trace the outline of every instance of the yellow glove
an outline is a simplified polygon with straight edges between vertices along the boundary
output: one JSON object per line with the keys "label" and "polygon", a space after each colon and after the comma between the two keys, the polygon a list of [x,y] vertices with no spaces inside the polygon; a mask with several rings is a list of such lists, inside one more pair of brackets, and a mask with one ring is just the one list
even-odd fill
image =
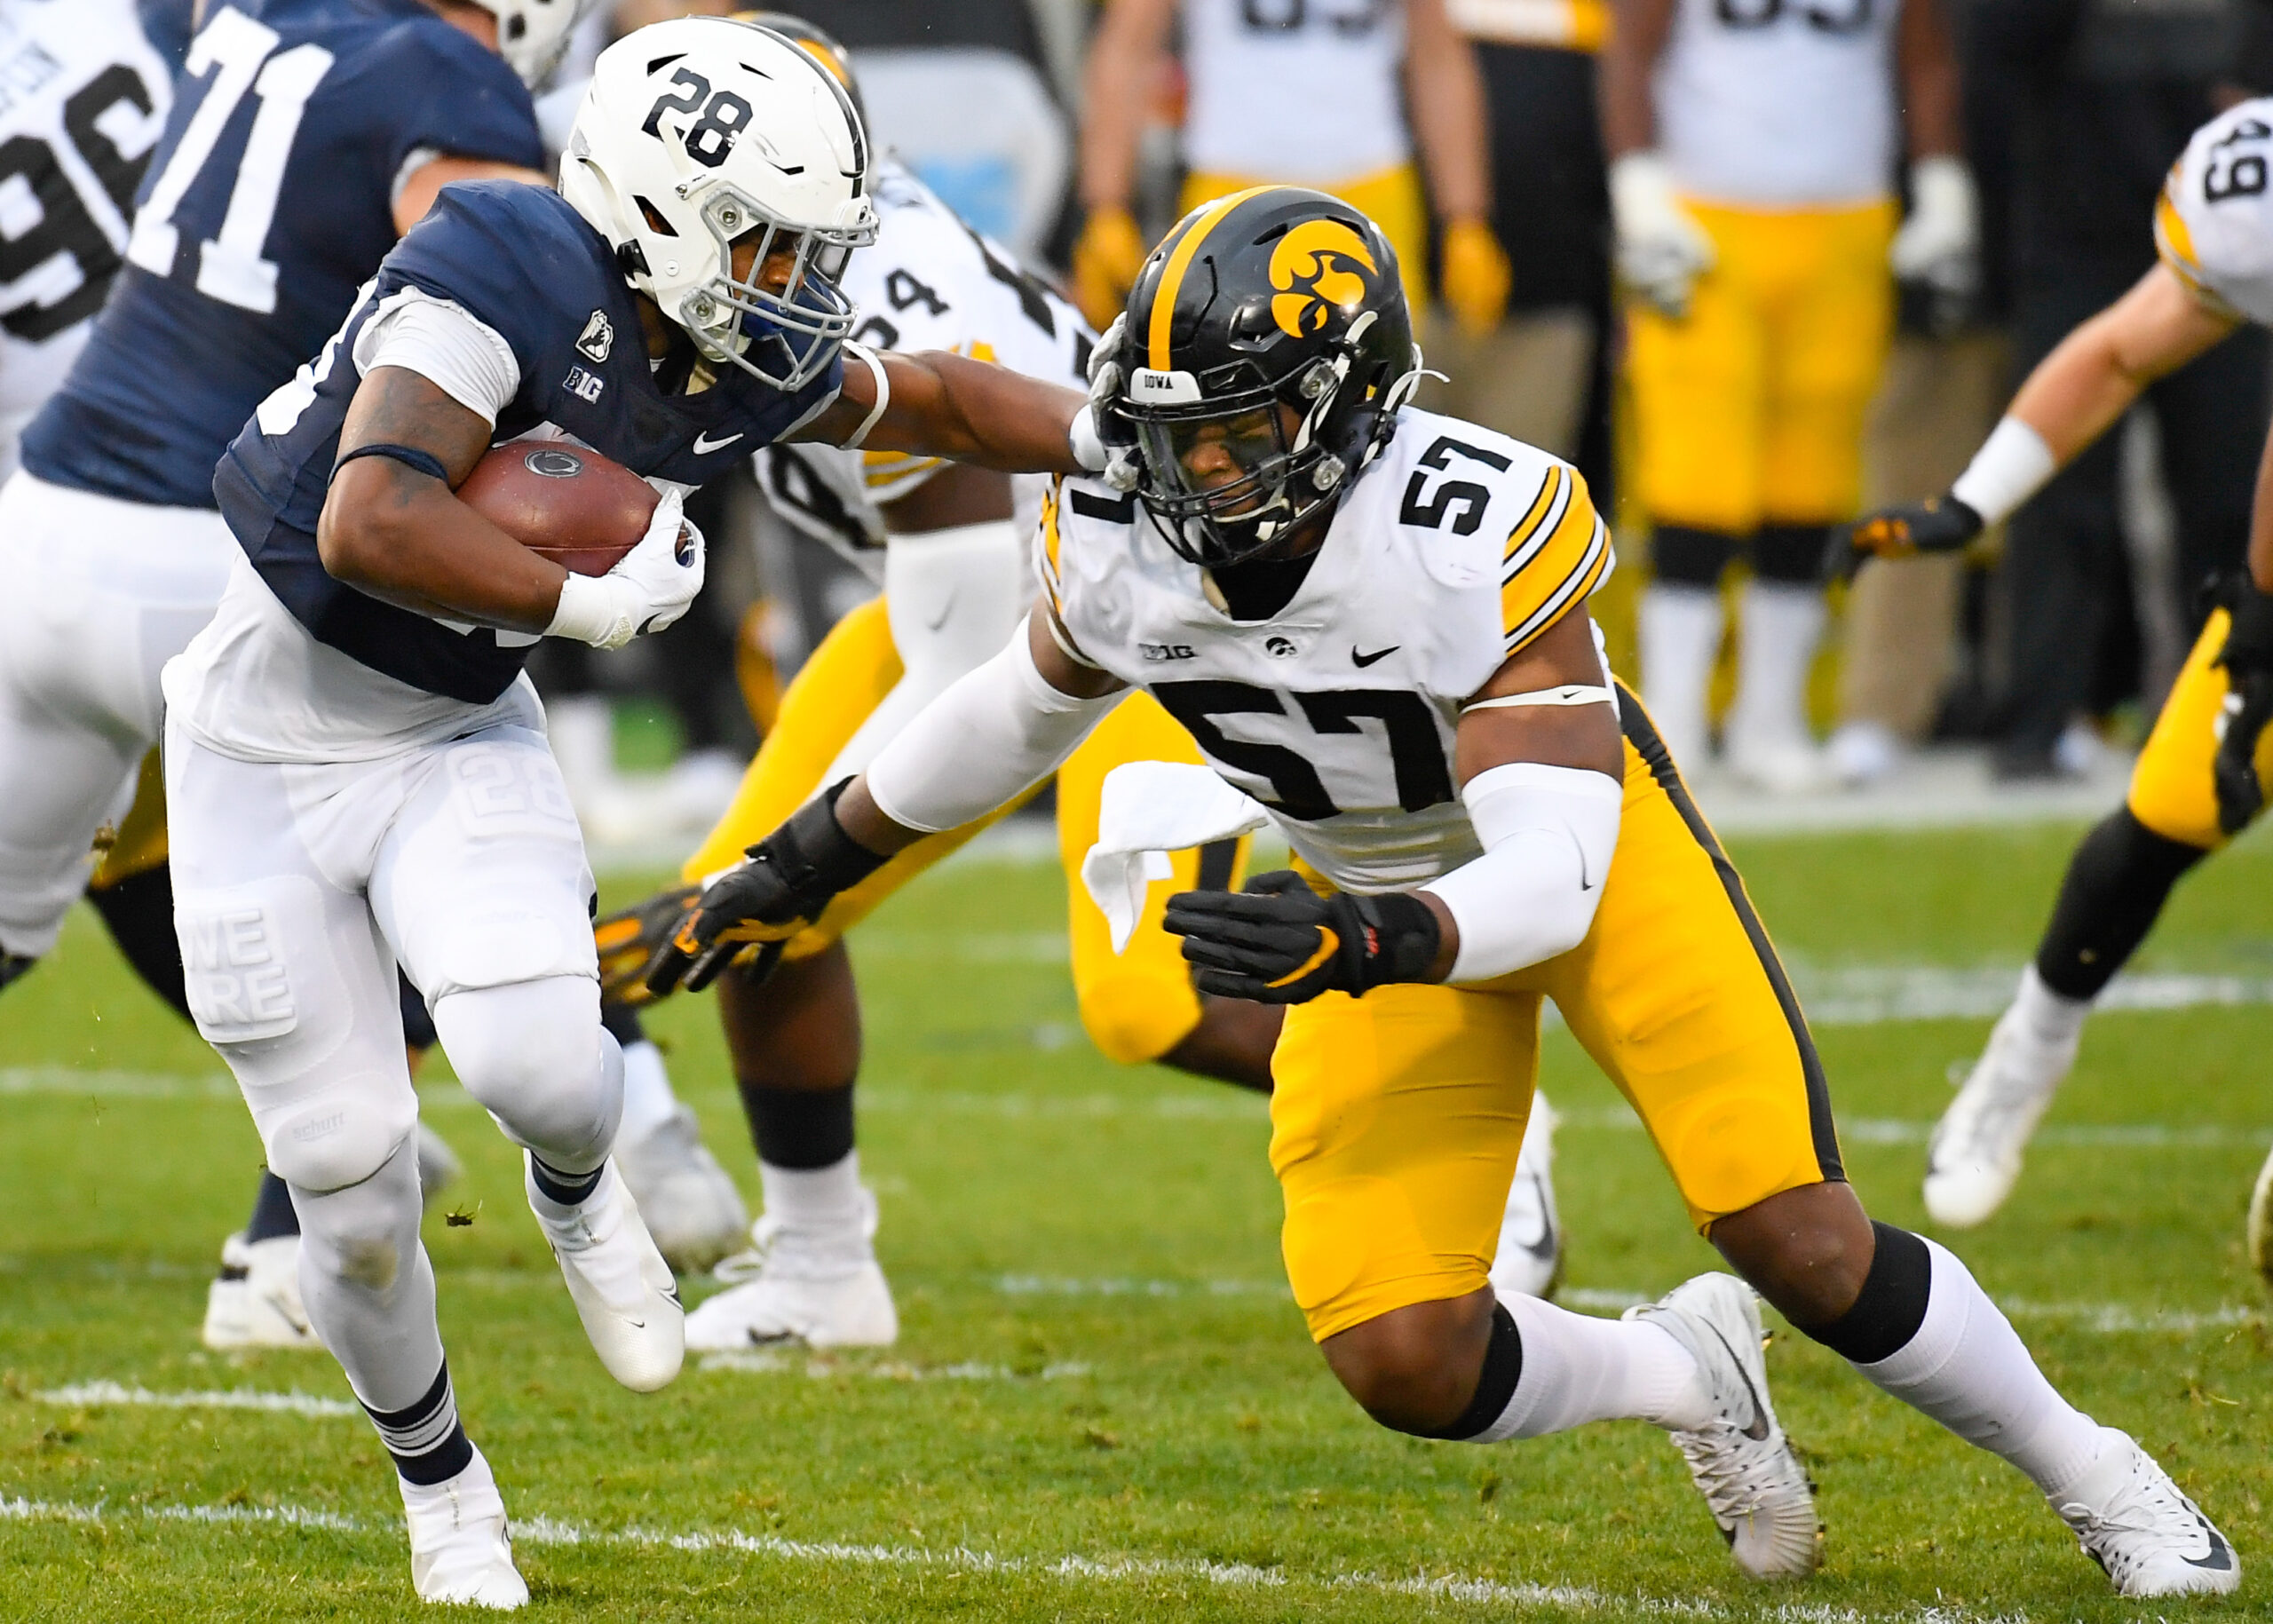
{"label": "yellow glove", "polygon": [[1092,326],[1101,331],[1121,313],[1147,256],[1147,245],[1135,220],[1124,208],[1113,207],[1090,211],[1071,253],[1073,299]]}
{"label": "yellow glove", "polygon": [[646,974],[651,963],[674,939],[700,909],[701,892],[699,886],[687,885],[664,891],[627,909],[601,917],[594,923],[594,937],[598,957],[604,1002],[636,1007],[653,1002],[657,995],[647,987]]}
{"label": "yellow glove", "polygon": [[1466,334],[1478,337],[1496,329],[1501,321],[1513,281],[1509,260],[1488,225],[1471,218],[1448,223],[1444,231],[1441,252],[1441,283],[1444,300]]}

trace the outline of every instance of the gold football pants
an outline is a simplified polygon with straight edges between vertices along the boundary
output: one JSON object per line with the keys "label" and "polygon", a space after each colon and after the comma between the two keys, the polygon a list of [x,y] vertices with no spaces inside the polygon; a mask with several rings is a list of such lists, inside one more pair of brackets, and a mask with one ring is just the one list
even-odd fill
{"label": "gold football pants", "polygon": [[1697,281],[1687,316],[1675,321],[1636,303],[1629,313],[1629,364],[1639,445],[1639,493],[1651,519],[1742,537],[1767,523],[1820,525],[1852,518],[1859,503],[1863,430],[1890,339],[1894,290],[1886,257],[1895,219],[1890,202],[1853,208],[1765,212],[1688,202],[1689,210],[1714,241],[1717,263]]}
{"label": "gold football pants", "polygon": [[1485,1287],[1536,1079],[1540,1001],[1552,998],[1573,1034],[1641,1117],[1699,1229],[1792,1188],[1843,1177],[1823,1071],[1794,995],[1736,872],[1690,797],[1639,701],[1621,687],[1626,787],[1619,844],[1588,937],[1571,952],[1484,985],[1387,985],[1357,998],[1333,993],[1290,1010],[1274,1059],[1271,1159],[1286,1199],[1282,1250],[1294,1294],[1319,1341],[1411,1303],[1458,1297]]}
{"label": "gold football pants", "polygon": [[[1315,188],[1343,201],[1374,221],[1396,251],[1416,332],[1428,310],[1427,262],[1429,213],[1424,189],[1417,169],[1409,162],[1343,182]],[[1185,213],[1217,198],[1272,182],[1269,179],[1194,171],[1185,178],[1179,203]]]}
{"label": "gold football pants", "polygon": [[[2162,707],[2148,741],[2136,761],[2126,796],[2127,808],[2143,827],[2164,838],[2206,851],[2216,851],[2230,838],[2219,827],[2213,766],[2220,744],[2219,725],[2229,689],[2226,670],[2214,662],[2224,645],[2230,617],[2223,608],[2213,611]],[[2261,784],[2273,783],[2273,728],[2259,739],[2255,763]]]}
{"label": "gold football pants", "polygon": [[[1058,772],[1058,835],[1066,877],[1073,975],[1083,1024],[1103,1053],[1121,1063],[1152,1062],[1176,1047],[1198,1024],[1201,1009],[1177,939],[1160,927],[1167,895],[1200,884],[1234,885],[1243,849],[1175,853],[1175,878],[1152,885],[1142,920],[1125,954],[1113,954],[1107,923],[1079,880],[1080,863],[1097,836],[1103,779],[1123,760],[1156,759],[1198,763],[1202,759],[1188,733],[1147,695],[1135,693],[1108,715]],[[776,723],[748,771],[731,807],[682,871],[691,883],[734,863],[820,788],[827,769],[903,675],[882,598],[856,608],[833,629],[783,693]],[[922,839],[833,901],[818,922],[789,940],[784,957],[804,959],[828,948],[900,887],[1007,813],[1009,807],[965,826]]]}

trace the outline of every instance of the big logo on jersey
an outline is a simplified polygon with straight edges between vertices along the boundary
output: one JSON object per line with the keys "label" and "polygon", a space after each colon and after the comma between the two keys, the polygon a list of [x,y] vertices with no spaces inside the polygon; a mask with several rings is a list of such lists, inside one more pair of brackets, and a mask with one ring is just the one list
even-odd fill
{"label": "big logo on jersey", "polygon": [[1350,312],[1363,303],[1379,270],[1363,237],[1346,222],[1330,218],[1303,221],[1289,229],[1273,250],[1269,266],[1270,283],[1278,290],[1270,305],[1273,320],[1281,329],[1295,338],[1311,337],[1323,331],[1334,309]]}

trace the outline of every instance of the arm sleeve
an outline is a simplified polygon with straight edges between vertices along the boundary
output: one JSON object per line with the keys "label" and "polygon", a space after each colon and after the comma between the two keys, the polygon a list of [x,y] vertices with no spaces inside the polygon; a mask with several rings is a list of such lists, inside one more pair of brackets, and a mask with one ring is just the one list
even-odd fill
{"label": "arm sleeve", "polygon": [[519,391],[520,368],[509,343],[495,330],[454,303],[405,288],[357,334],[352,357],[359,373],[367,375],[376,367],[394,366],[416,372],[492,424]]}
{"label": "arm sleeve", "polygon": [[931,834],[956,828],[998,807],[1058,768],[1098,721],[1125,696],[1118,691],[1089,700],[1062,693],[1042,677],[1031,654],[1028,629],[1022,621],[1008,645],[992,659],[962,677],[912,720],[876,757],[866,773],[869,793],[884,815],[902,826]]}
{"label": "arm sleeve", "polygon": [[1532,763],[1510,763],[1481,772],[1462,789],[1462,799],[1485,854],[1422,888],[1444,901],[1459,930],[1461,946],[1447,980],[1456,984],[1488,980],[1571,950],[1583,941],[1590,930],[1616,844],[1621,816],[1623,788],[1605,772]]}

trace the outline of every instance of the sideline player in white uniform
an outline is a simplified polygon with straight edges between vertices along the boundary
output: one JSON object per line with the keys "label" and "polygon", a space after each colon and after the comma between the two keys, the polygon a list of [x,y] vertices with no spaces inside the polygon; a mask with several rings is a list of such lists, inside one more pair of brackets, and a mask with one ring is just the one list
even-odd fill
{"label": "sideline player in white uniform", "polygon": [[[1863,429],[1892,332],[1893,274],[1962,290],[1971,285],[1976,228],[1973,184],[1960,154],[1956,62],[1935,0],[1616,0],[1614,29],[1601,58],[1601,94],[1619,272],[1636,298],[1628,324],[1640,501],[1653,527],[1653,577],[1640,610],[1642,675],[1651,705],[1678,757],[1702,765],[1707,758],[1707,685],[1723,636],[1719,582],[1733,557],[1748,551],[1754,575],[1744,594],[1737,689],[1725,737],[1730,768],[1770,789],[1810,788],[1824,776],[1806,715],[1806,681],[1826,615],[1818,571],[1828,527],[1851,518],[1860,501]],[[1890,188],[1899,130],[1910,146],[1913,213],[1897,234]]]}
{"label": "sideline player in white uniform", "polygon": [[1958,1258],[1929,1240],[1868,1217],[1843,1178],[1820,1064],[1766,935],[1643,709],[1610,677],[1584,601],[1611,568],[1609,535],[1569,465],[1478,427],[1402,408],[1421,366],[1386,239],[1343,204],[1296,188],[1263,188],[1198,210],[1168,237],[1099,352],[1090,410],[1130,447],[1097,479],[1063,481],[1038,551],[1047,589],[1010,644],[907,725],[867,769],[808,805],[717,885],[656,978],[667,982],[712,953],[785,934],[924,832],[961,826],[1049,772],[1129,685],[1144,685],[1187,722],[1222,779],[1152,768],[1160,820],[1270,818],[1303,862],[1239,893],[1186,893],[1168,913],[1207,989],[1291,1005],[1274,1061],[1272,1161],[1287,1196],[1283,1250],[1292,1290],[1338,1380],[1382,1424],[1419,1437],[1488,1444],[1615,1417],[1670,1430],[1740,1566],[1757,1576],[1802,1576],[1821,1559],[1812,1491],[1770,1406],[1753,1293],[1726,1274],[1706,1274],[1616,1322],[1493,1295],[1485,1272],[1535,1071],[1540,1000],[1548,996],[1645,1121],[1700,1231],[1795,1324],[1878,1386],[2026,1473],[2125,1596],[2233,1590],[2240,1568],[2225,1540],[2132,1438],[2069,1406]]}
{"label": "sideline player in white uniform", "polygon": [[[1963,1227],[1986,1222],[2014,1189],[2028,1140],[2075,1062],[2083,1026],[2096,997],[2138,948],[2178,881],[2259,817],[2273,751],[2273,487],[2261,473],[2246,576],[2227,580],[2134,766],[2126,802],[2086,836],[2071,859],[2050,922],[2015,999],[1937,1128],[1929,1148],[1923,1200],[1936,1222]],[[2248,324],[2273,325],[2273,98],[2242,103],[2199,129],[2170,173],[2153,215],[2159,262],[2121,299],[2077,329],[2033,370],[1974,460],[1944,496],[1866,517],[1834,543],[1833,566],[1853,569],[1871,556],[1953,551],[2009,516],[2119,420],[2147,388]],[[2269,1159],[2251,1204],[2247,1240],[2253,1264],[2273,1285],[2273,1159]]]}
{"label": "sideline player in white uniform", "polygon": [[[841,87],[803,51],[764,28],[697,17],[642,28],[601,55],[554,191],[498,180],[454,186],[392,251],[332,340],[254,414],[214,475],[224,513],[241,550],[215,617],[165,669],[165,766],[180,935],[197,1023],[238,1075],[273,1168],[289,1182],[302,1221],[301,1278],[306,1310],[393,1455],[410,1524],[413,1582],[422,1596],[512,1607],[526,1602],[494,1477],[459,1422],[438,1330],[410,1142],[418,1108],[400,1050],[395,966],[422,991],[460,1081],[526,1153],[526,1192],[597,1354],[619,1382],[651,1391],[677,1376],[685,1344],[677,1290],[610,1156],[622,1105],[622,1055],[600,1020],[589,867],[522,662],[543,635],[615,647],[682,614],[703,580],[701,539],[681,521],[682,495],[788,435],[964,456],[1010,470],[1074,470],[1080,396],[955,357],[883,357],[844,342],[855,318],[833,277],[873,233],[865,133]],[[645,536],[606,576],[574,576],[499,532],[454,494],[493,443],[531,438],[585,446],[656,483],[662,497]]]}
{"label": "sideline player in white uniform", "polygon": [[0,234],[0,481],[14,471],[21,432],[64,378],[84,344],[125,249],[136,191],[164,124],[172,89],[163,60],[143,35],[133,0],[0,0],[0,182],[12,195]]}

